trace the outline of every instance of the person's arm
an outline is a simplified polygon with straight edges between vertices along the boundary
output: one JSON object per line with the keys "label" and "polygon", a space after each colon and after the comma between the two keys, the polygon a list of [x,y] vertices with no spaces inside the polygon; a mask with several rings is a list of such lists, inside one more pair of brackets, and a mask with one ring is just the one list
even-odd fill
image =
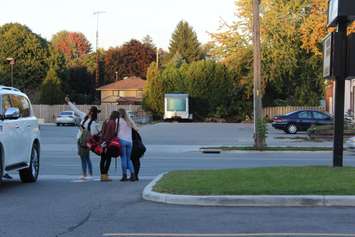
{"label": "person's arm", "polygon": [[78,109],[72,102],[68,102],[68,104],[71,110],[73,110],[75,114],[79,116],[82,120],[86,117],[86,113],[83,112]]}
{"label": "person's arm", "polygon": [[86,113],[85,113],[81,111],[70,101],[69,97],[66,97],[65,100],[69,106],[71,110],[73,110],[75,114],[79,116],[82,120],[86,117]]}
{"label": "person's arm", "polygon": [[95,121],[93,121],[91,127],[90,131],[92,136],[99,134],[100,132],[99,124]]}

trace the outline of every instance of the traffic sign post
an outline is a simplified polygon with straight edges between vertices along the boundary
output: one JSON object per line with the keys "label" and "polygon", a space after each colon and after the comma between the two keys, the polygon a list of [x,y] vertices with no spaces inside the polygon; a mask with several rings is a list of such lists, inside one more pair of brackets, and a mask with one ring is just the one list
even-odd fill
{"label": "traffic sign post", "polygon": [[351,78],[349,72],[349,63],[350,57],[349,48],[351,51],[351,47],[348,47],[348,39],[347,30],[348,24],[355,20],[355,1],[343,0],[329,0],[328,5],[328,27],[336,27],[338,31],[328,35],[324,41],[324,61],[323,74],[324,78],[333,79],[335,80],[335,115],[334,128],[333,163],[334,167],[343,167],[343,146],[344,124],[344,106],[345,84],[345,80]]}

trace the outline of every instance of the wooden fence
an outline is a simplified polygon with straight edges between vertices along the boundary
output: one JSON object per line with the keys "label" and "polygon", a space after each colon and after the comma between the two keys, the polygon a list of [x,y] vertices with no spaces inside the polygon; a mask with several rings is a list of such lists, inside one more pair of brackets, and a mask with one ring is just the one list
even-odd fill
{"label": "wooden fence", "polygon": [[280,106],[276,107],[269,107],[263,108],[263,113],[264,117],[271,119],[273,117],[277,115],[283,115],[294,111],[301,110],[315,110],[324,111],[325,109],[325,108],[317,106]]}
{"label": "wooden fence", "polygon": [[[67,105],[33,105],[33,111],[37,118],[44,120],[44,122],[55,122],[56,116],[61,112],[66,110],[70,110],[69,106]],[[113,104],[102,104],[96,106],[102,111],[99,115],[99,120],[102,121],[110,116],[111,112],[118,109],[119,108],[125,108],[126,110],[134,112],[137,116],[142,117],[146,115],[146,113],[141,109],[143,108],[139,105],[118,105],[120,106]],[[77,105],[77,106],[81,111],[85,112],[89,111],[89,110],[92,105]]]}
{"label": "wooden fence", "polygon": [[[105,104],[97,105],[101,111],[99,115],[99,120],[102,121],[107,118],[108,118],[111,112],[120,108],[124,108],[129,111],[131,111],[135,113],[137,117],[136,119],[139,120],[151,119],[151,115],[143,111],[142,106],[138,105],[125,105]],[[70,110],[69,105],[33,105],[33,110],[37,118],[44,120],[44,122],[55,122],[56,115],[57,115],[61,112],[66,110]],[[266,117],[270,119],[276,115],[280,115],[299,110],[308,110],[306,109],[324,111],[323,107],[312,106],[308,107],[302,106],[280,106],[278,107],[269,107],[263,108],[263,113],[264,117]],[[87,112],[92,105],[78,105],[77,107],[82,111]]]}

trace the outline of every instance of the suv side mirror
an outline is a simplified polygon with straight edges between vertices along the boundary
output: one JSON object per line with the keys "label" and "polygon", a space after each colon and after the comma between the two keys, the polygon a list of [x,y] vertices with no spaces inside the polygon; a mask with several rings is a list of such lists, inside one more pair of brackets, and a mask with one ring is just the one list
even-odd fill
{"label": "suv side mirror", "polygon": [[14,107],[11,107],[7,109],[4,115],[4,119],[10,119],[8,120],[16,119],[20,118],[20,113],[19,109]]}

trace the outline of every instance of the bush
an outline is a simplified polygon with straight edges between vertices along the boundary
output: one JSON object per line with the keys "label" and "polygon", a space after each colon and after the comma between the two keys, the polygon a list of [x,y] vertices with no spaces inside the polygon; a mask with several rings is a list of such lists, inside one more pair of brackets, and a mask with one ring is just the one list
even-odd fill
{"label": "bush", "polygon": [[181,92],[189,94],[190,98],[190,110],[194,115],[194,119],[201,120],[208,118],[212,119],[216,118],[231,121],[243,121],[247,115],[251,113],[252,103],[246,92],[247,88],[242,84],[239,78],[239,74],[223,65],[212,61],[204,61],[191,62],[191,64],[182,64],[179,68],[174,64],[169,64],[163,71],[158,71],[155,63],[152,63],[147,74],[147,84],[145,90],[144,107],[153,112],[155,115],[162,116],[164,112],[164,94],[167,93]]}

